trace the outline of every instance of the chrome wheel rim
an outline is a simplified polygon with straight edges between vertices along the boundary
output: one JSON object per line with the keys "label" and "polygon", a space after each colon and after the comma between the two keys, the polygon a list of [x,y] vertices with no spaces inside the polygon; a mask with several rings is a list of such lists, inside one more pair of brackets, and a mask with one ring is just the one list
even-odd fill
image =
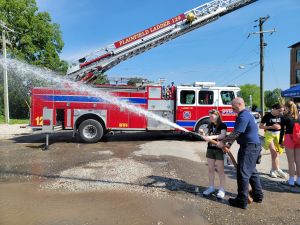
{"label": "chrome wheel rim", "polygon": [[83,133],[84,137],[91,139],[96,137],[97,135],[97,128],[95,126],[91,125],[87,125],[83,130]]}

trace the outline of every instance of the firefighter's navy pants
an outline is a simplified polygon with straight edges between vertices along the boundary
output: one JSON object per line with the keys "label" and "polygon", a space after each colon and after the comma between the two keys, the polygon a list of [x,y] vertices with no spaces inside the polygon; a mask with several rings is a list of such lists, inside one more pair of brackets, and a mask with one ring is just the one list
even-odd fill
{"label": "firefighter's navy pants", "polygon": [[237,177],[238,192],[237,199],[242,205],[247,205],[248,196],[249,190],[249,182],[252,188],[252,193],[253,199],[260,202],[263,198],[262,188],[259,176],[256,169],[256,163],[260,153],[261,149],[261,144],[254,144],[250,143],[248,144],[241,145],[238,154]]}

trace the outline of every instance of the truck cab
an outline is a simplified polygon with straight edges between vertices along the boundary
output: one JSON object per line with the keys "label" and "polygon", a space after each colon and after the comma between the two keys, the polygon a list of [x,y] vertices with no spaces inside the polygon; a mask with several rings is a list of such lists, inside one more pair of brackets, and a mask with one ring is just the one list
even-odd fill
{"label": "truck cab", "polygon": [[181,126],[189,130],[197,132],[201,129],[206,129],[209,123],[209,111],[213,109],[219,110],[222,117],[223,122],[227,125],[229,131],[232,131],[234,124],[236,114],[232,111],[231,102],[235,97],[237,97],[240,90],[238,87],[216,87],[214,82],[196,82],[191,86],[177,86],[176,109],[176,123]]}

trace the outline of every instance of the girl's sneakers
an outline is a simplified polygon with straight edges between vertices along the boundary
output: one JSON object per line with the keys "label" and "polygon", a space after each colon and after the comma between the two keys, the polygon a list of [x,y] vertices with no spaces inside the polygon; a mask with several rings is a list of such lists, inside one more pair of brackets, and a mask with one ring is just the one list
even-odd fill
{"label": "girl's sneakers", "polygon": [[204,196],[208,196],[212,194],[214,191],[215,193],[215,188],[210,186],[210,187],[207,188],[203,193]]}
{"label": "girl's sneakers", "polygon": [[284,185],[292,187],[295,187],[295,182],[291,182],[287,180],[288,181],[282,181],[281,184]]}
{"label": "girl's sneakers", "polygon": [[[208,196],[215,192],[215,188],[213,187],[208,187],[203,193],[204,196]],[[223,188],[222,188],[218,190],[216,197],[219,199],[223,199],[225,196],[225,192]]]}
{"label": "girl's sneakers", "polygon": [[280,169],[277,169],[276,172],[278,177],[285,179],[287,178],[287,174]]}
{"label": "girl's sneakers", "polygon": [[278,170],[271,170],[270,173],[270,177],[275,178],[279,177],[285,179],[287,178],[287,174],[280,169],[276,169]]}
{"label": "girl's sneakers", "polygon": [[270,177],[275,178],[277,178],[276,170],[271,170],[270,173]]}
{"label": "girl's sneakers", "polygon": [[217,194],[217,198],[219,199],[223,199],[225,197],[225,193],[224,189],[220,189]]}

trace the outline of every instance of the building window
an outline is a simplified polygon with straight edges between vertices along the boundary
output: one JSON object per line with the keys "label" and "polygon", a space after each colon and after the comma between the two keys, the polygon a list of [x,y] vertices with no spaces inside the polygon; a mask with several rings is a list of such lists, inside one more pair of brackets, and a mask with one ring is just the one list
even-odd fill
{"label": "building window", "polygon": [[298,68],[296,71],[296,84],[300,84],[300,71]]}
{"label": "building window", "polygon": [[221,91],[221,95],[222,101],[224,105],[231,105],[232,100],[235,98],[234,92],[232,91]]}
{"label": "building window", "polygon": [[187,105],[190,104],[195,104],[195,91],[191,91],[185,90],[187,91],[181,91],[180,96],[180,103],[183,104]]}
{"label": "building window", "polygon": [[300,62],[300,50],[299,48],[296,52],[296,62]]}
{"label": "building window", "polygon": [[214,102],[214,96],[213,91],[199,91],[199,104],[202,105],[212,105]]}

